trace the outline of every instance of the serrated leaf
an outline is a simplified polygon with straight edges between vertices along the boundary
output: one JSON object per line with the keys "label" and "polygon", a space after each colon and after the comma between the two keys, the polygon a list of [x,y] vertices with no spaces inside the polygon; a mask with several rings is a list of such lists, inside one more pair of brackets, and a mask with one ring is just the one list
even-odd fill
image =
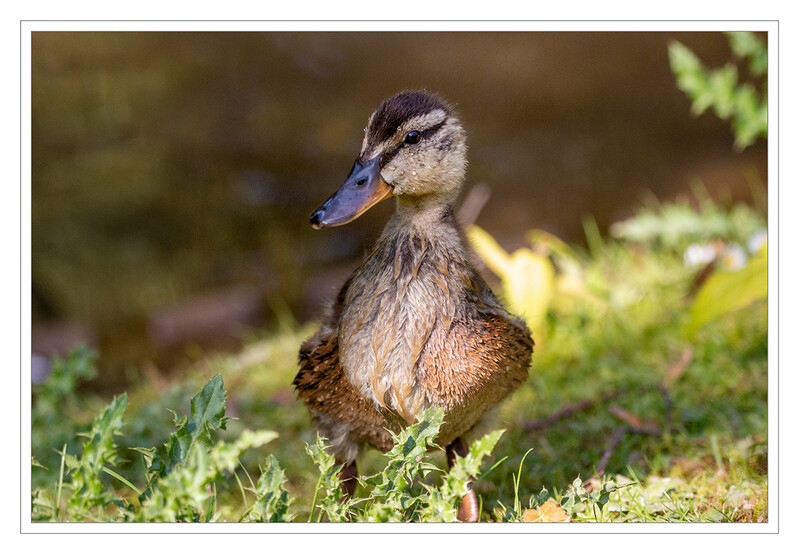
{"label": "serrated leaf", "polygon": [[244,430],[235,442],[236,446],[242,451],[252,448],[257,448],[274,440],[279,436],[278,433],[270,430],[257,430],[259,431]]}
{"label": "serrated leaf", "polygon": [[[306,444],[306,451],[310,455],[320,474],[318,487],[325,491],[325,495],[318,506],[331,522],[342,522],[347,521],[347,516],[352,500],[344,498],[341,488],[341,481],[339,475],[339,470],[334,457],[327,450],[329,442],[318,434],[314,444]],[[313,511],[317,506],[312,506]]]}
{"label": "serrated leaf", "polygon": [[470,455],[476,458],[481,458],[491,453],[499,440],[504,433],[504,430],[500,429],[487,434],[471,443],[470,450]]}
{"label": "serrated leaf", "polygon": [[153,463],[153,459],[156,453],[157,448],[153,447],[148,448],[142,447],[131,447],[130,449],[134,451],[139,452],[142,456],[145,462],[145,464],[148,470],[149,471]]}
{"label": "serrated leaf", "polygon": [[[754,90],[749,83],[739,84],[737,67],[730,62],[720,69],[710,70],[703,67],[696,55],[683,45],[673,41],[669,46],[669,54],[670,64],[677,81],[677,86],[692,100],[691,113],[697,116],[712,106],[715,114],[722,119],[730,119],[735,135],[735,147],[740,150],[751,144],[759,137],[767,135],[767,119],[760,115],[767,110],[767,95],[753,95],[747,90]],[[747,56],[750,60],[750,69],[755,76],[764,75],[767,70],[767,50],[758,37],[751,33],[728,33],[731,46],[735,54],[740,57]]]}
{"label": "serrated leaf", "polygon": [[207,449],[212,446],[212,440],[211,431],[225,428],[225,413],[226,395],[222,375],[216,374],[191,400],[190,416],[186,418],[170,410],[173,414],[173,419],[178,426],[165,445],[165,458],[157,453],[153,456],[150,471],[155,472],[162,477],[166,475],[176,466],[184,462],[188,457],[195,443],[199,442]]}
{"label": "serrated leaf", "polygon": [[443,422],[444,410],[440,408],[432,408],[422,412],[418,417],[417,423],[409,426],[402,430],[395,438],[397,444],[394,447],[388,454],[389,457],[406,458],[420,455],[426,452],[428,446],[431,446]]}
{"label": "serrated leaf", "polygon": [[261,474],[255,491],[256,497],[252,506],[248,511],[244,519],[246,521],[271,522],[280,522],[291,521],[294,517],[287,511],[292,501],[285,488],[286,477],[276,458],[270,454],[266,459],[261,469]]}
{"label": "serrated leaf", "polygon": [[220,471],[226,471],[230,472],[234,471],[238,464],[241,454],[247,449],[259,447],[275,439],[279,435],[275,432],[271,431],[261,431],[255,432],[248,430],[244,430],[238,439],[232,443],[228,443],[221,441],[214,446],[211,450],[211,456],[214,466]]}
{"label": "serrated leaf", "polygon": [[201,437],[206,443],[210,442],[209,430],[225,429],[225,419],[226,395],[222,376],[217,374],[207,383],[199,393],[192,398],[190,413],[187,429],[193,437]]}
{"label": "serrated leaf", "polygon": [[754,32],[728,32],[727,35],[734,54],[741,58],[749,58],[749,68],[753,75],[759,76],[763,75],[767,72],[768,64],[768,54],[766,46],[762,40]]}
{"label": "serrated leaf", "polygon": [[190,450],[193,443],[193,438],[187,429],[185,424],[176,430],[170,437],[169,441],[166,445],[167,458],[168,462],[167,467],[171,467],[183,462],[186,458]]}
{"label": "serrated leaf", "polygon": [[703,68],[701,63],[696,55],[689,49],[681,43],[677,41],[672,41],[668,47],[669,59],[672,71],[680,78],[684,75],[690,75]]}
{"label": "serrated leaf", "polygon": [[96,417],[92,424],[91,429],[86,435],[90,438],[83,446],[81,457],[65,455],[65,462],[71,473],[72,485],[74,493],[69,500],[69,505],[79,513],[83,513],[91,509],[109,502],[111,498],[105,490],[101,477],[105,464],[114,465],[116,461],[116,446],[113,439],[114,435],[119,433],[123,423],[124,414],[127,407],[127,395],[123,394],[115,398],[100,415]]}

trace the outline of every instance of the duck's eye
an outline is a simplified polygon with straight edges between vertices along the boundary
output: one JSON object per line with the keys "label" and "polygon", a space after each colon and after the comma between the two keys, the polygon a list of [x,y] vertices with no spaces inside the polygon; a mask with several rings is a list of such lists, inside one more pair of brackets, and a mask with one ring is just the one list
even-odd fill
{"label": "duck's eye", "polygon": [[421,133],[418,131],[410,131],[406,136],[403,143],[410,144],[414,144],[418,143],[421,139]]}

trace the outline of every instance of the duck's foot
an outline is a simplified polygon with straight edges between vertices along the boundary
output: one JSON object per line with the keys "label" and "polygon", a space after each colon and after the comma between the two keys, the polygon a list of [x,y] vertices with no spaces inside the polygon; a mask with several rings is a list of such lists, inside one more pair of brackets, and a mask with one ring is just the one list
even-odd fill
{"label": "duck's foot", "polygon": [[339,473],[339,477],[341,482],[341,489],[344,495],[343,500],[348,500],[353,496],[358,483],[357,479],[358,473],[356,463],[357,462],[353,461],[348,463],[345,463]]}
{"label": "duck's foot", "polygon": [[[479,515],[479,505],[476,494],[471,488],[461,499],[458,508],[458,520],[462,522],[477,522]],[[465,456],[468,452],[468,448],[462,438],[458,438],[446,447],[447,462],[451,469],[454,464],[457,456]]]}
{"label": "duck's foot", "polygon": [[476,494],[472,489],[467,494],[461,498],[458,509],[458,520],[462,522],[477,522],[479,515],[479,506]]}

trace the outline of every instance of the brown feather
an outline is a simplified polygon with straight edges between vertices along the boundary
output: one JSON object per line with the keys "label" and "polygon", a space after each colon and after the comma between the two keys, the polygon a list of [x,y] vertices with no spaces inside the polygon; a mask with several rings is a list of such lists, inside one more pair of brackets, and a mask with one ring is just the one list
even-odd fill
{"label": "brown feather", "polygon": [[[369,255],[342,288],[318,332],[300,347],[300,369],[293,383],[301,400],[306,404],[319,431],[329,439],[338,461],[352,462],[363,443],[385,451],[392,447],[391,434],[414,422],[421,411],[434,406],[445,408],[445,417],[437,442],[445,447],[477,425],[486,412],[517,389],[527,378],[534,343],[525,324],[503,308],[470,262],[472,255],[454,218],[452,206],[465,164],[465,133],[442,100],[424,93],[403,93],[383,103],[370,119],[362,153],[376,148],[392,152],[394,176],[413,175],[406,190],[397,185],[397,210]],[[418,159],[391,142],[408,118],[430,124],[427,151],[418,150]],[[419,176],[406,165],[432,159]],[[439,191],[435,181],[435,163],[443,164]],[[425,118],[425,113],[445,110],[446,120],[439,115]]]}

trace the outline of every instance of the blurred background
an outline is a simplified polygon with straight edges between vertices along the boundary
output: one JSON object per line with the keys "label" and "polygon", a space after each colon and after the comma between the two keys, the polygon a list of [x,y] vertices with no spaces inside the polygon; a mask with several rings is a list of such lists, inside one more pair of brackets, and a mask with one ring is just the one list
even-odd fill
{"label": "blurred background", "polygon": [[309,214],[341,185],[360,147],[363,128],[372,109],[385,97],[406,88],[428,88],[454,103],[469,134],[470,163],[463,199],[476,184],[491,192],[476,221],[510,251],[523,244],[525,229],[540,228],[578,245],[584,241],[583,219],[593,216],[602,232],[644,203],[687,196],[698,181],[720,202],[752,201],[752,189],[766,184],[766,141],[736,152],[729,124],[710,114],[689,117],[690,101],[676,86],[666,51],[671,40],[680,40],[712,68],[732,58],[727,38],[723,33],[340,33],[156,33],[34,32],[32,40],[32,343],[35,381],[46,376],[49,358],[83,342],[99,350],[97,388],[119,391],[144,367],[167,373],[215,349],[236,350],[242,342],[277,325],[281,317],[312,320],[378,235],[394,206],[379,205],[348,226],[315,232],[308,223]]}

